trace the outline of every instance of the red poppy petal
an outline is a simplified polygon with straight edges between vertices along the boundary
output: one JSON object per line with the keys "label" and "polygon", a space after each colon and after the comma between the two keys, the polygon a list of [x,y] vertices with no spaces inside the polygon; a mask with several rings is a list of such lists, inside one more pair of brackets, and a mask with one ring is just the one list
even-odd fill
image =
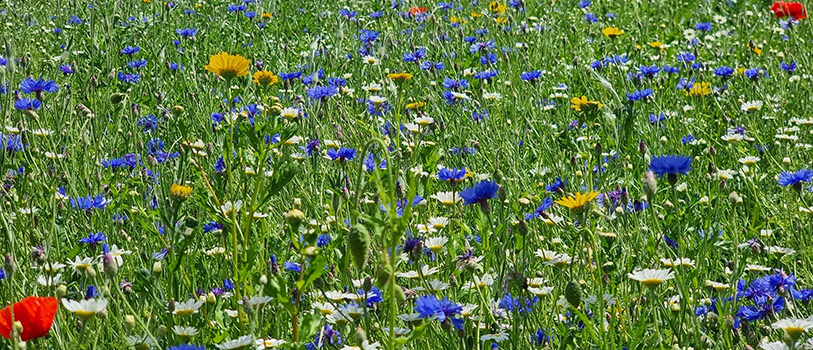
{"label": "red poppy petal", "polygon": [[[23,327],[23,331],[20,335],[21,340],[26,341],[44,336],[49,332],[56,314],[58,307],[58,299],[51,297],[33,297],[27,297],[13,305],[14,313],[14,320],[20,322]],[[13,325],[11,321],[11,311],[10,306],[0,310],[0,335],[6,338],[10,337],[11,330]]]}

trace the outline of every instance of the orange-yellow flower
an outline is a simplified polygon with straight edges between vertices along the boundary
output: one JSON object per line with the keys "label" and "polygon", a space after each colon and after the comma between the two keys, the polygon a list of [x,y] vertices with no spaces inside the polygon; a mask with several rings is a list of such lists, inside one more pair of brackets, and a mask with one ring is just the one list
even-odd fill
{"label": "orange-yellow flower", "polygon": [[188,198],[191,194],[193,190],[192,187],[188,186],[181,185],[174,183],[173,182],[170,189],[170,193],[171,195],[179,198],[184,199]]}
{"label": "orange-yellow flower", "polygon": [[625,32],[617,27],[607,27],[602,30],[602,32],[605,36],[610,38],[614,38],[623,34]]}
{"label": "orange-yellow flower", "polygon": [[273,85],[279,82],[280,78],[273,73],[268,71],[258,71],[253,74],[253,80],[256,85],[263,87],[268,87]]}
{"label": "orange-yellow flower", "polygon": [[413,77],[412,74],[408,73],[391,73],[386,76],[396,82],[402,82],[408,80],[409,80]]}
{"label": "orange-yellow flower", "polygon": [[497,1],[491,1],[488,6],[490,11],[495,14],[501,14],[505,13],[506,9],[505,5]]}
{"label": "orange-yellow flower", "polygon": [[700,82],[694,84],[688,91],[684,91],[684,95],[692,97],[702,97],[708,95],[712,93],[709,82]]}
{"label": "orange-yellow flower", "polygon": [[580,98],[572,98],[570,102],[571,102],[571,108],[579,112],[591,111],[599,109],[604,105],[600,102],[587,99],[585,95]]}
{"label": "orange-yellow flower", "polygon": [[584,210],[588,207],[589,203],[598,196],[599,192],[592,191],[588,193],[584,193],[579,192],[574,195],[576,196],[570,195],[554,202],[558,204],[566,207],[572,211],[577,212]]}
{"label": "orange-yellow flower", "polygon": [[231,55],[227,52],[222,52],[210,57],[209,62],[205,67],[205,69],[219,76],[229,79],[236,77],[241,77],[247,75],[250,64],[249,60],[239,55]]}

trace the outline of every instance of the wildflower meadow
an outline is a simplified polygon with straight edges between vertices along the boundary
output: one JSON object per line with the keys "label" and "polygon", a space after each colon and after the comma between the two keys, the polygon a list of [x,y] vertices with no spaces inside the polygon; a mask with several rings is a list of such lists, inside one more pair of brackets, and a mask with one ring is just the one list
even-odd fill
{"label": "wildflower meadow", "polygon": [[0,349],[102,350],[303,349],[312,350],[687,349],[813,349],[813,217],[813,32],[804,2],[753,0],[479,0],[293,1],[269,0],[11,0],[0,3],[0,334]]}

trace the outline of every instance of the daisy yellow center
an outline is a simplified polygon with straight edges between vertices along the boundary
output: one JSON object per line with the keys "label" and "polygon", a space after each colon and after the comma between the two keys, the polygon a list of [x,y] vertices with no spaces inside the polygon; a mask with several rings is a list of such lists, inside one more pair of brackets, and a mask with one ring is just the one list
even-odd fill
{"label": "daisy yellow center", "polygon": [[436,252],[442,249],[442,246],[440,245],[433,245],[428,247],[431,251]]}
{"label": "daisy yellow center", "polygon": [[191,309],[190,309],[187,309],[183,310],[176,310],[175,313],[176,315],[181,316],[187,316],[191,315],[196,311]]}
{"label": "daisy yellow center", "polygon": [[802,335],[804,332],[805,334],[805,330],[803,327],[791,326],[790,326],[785,328],[785,330],[788,334],[790,337],[795,339]]}
{"label": "daisy yellow center", "polygon": [[659,286],[663,281],[662,279],[654,278],[649,278],[641,281],[641,283],[647,287],[652,288]]}
{"label": "daisy yellow center", "polygon": [[84,310],[79,310],[74,313],[77,315],[77,316],[83,319],[88,319],[94,316],[95,314],[95,312]]}

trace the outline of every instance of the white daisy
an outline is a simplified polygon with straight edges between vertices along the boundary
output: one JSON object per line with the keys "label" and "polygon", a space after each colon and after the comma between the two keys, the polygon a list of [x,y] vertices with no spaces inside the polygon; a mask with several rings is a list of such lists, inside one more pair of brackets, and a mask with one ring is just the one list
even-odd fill
{"label": "white daisy", "polygon": [[241,349],[245,349],[250,346],[254,343],[254,335],[247,335],[236,339],[224,342],[225,343],[215,345],[216,348],[224,350]]}
{"label": "white daisy", "polygon": [[83,320],[87,320],[99,313],[105,310],[108,303],[106,299],[83,299],[79,301],[71,300],[62,298],[63,305],[67,310],[76,315]]}
{"label": "white daisy", "polygon": [[174,306],[173,314],[180,316],[188,316],[193,314],[197,312],[204,303],[203,299],[196,300],[192,298],[188,300],[183,302],[176,302]]}
{"label": "white daisy", "polygon": [[628,274],[629,278],[640,282],[647,287],[651,288],[655,288],[661,284],[665,281],[674,278],[674,272],[670,269],[644,269],[642,270],[638,270]]}
{"label": "white daisy", "polygon": [[462,199],[457,193],[453,192],[438,192],[438,193],[431,195],[430,198],[438,200],[442,204],[448,206],[454,205],[462,200]]}

